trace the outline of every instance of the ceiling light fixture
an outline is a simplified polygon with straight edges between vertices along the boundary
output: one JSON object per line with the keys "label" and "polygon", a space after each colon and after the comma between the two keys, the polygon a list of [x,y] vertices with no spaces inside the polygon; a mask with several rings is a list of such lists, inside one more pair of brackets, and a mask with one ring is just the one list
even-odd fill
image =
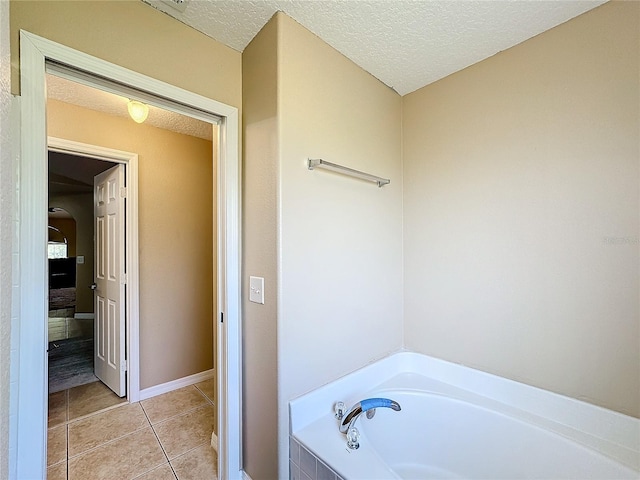
{"label": "ceiling light fixture", "polygon": [[134,121],[138,123],[143,123],[147,119],[149,111],[149,106],[141,102],[134,100],[129,100],[127,105],[129,114]]}

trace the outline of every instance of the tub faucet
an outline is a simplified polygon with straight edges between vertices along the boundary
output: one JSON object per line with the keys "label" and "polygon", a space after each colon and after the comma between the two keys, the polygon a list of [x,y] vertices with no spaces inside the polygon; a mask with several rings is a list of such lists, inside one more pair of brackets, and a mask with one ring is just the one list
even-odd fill
{"label": "tub faucet", "polygon": [[359,433],[354,425],[356,421],[361,414],[366,412],[367,419],[371,419],[375,414],[376,408],[390,408],[396,411],[400,411],[402,407],[395,401],[384,398],[371,398],[362,400],[354,405],[345,413],[345,406],[343,402],[337,402],[335,406],[335,416],[340,422],[339,428],[340,432],[346,434],[347,438],[347,444],[349,448],[354,449],[359,448]]}

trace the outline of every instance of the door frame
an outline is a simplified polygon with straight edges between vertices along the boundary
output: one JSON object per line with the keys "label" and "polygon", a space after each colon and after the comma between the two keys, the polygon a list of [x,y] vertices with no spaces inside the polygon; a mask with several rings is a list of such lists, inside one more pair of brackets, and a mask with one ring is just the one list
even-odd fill
{"label": "door frame", "polygon": [[49,151],[106,161],[125,165],[127,194],[125,206],[125,247],[126,253],[125,267],[127,274],[127,292],[125,303],[125,314],[127,375],[126,396],[130,403],[140,400],[139,364],[139,254],[138,221],[138,154],[64,139],[56,137],[48,136],[47,142]]}
{"label": "door frame", "polygon": [[238,109],[105,61],[22,30],[20,34],[21,122],[21,149],[18,170],[18,263],[17,274],[19,303],[15,307],[20,331],[12,331],[12,364],[16,370],[12,378],[11,412],[15,417],[9,448],[15,450],[16,478],[45,478],[46,472],[47,406],[45,321],[28,321],[47,317],[46,296],[46,227],[47,197],[46,66],[48,62],[65,65],[94,77],[103,78],[148,93],[149,97],[166,99],[170,105],[184,106],[219,117],[220,140],[217,172],[218,212],[218,254],[217,350],[217,365],[218,471],[221,479],[243,479],[241,459],[241,313],[240,300],[241,178],[239,154],[239,118]]}

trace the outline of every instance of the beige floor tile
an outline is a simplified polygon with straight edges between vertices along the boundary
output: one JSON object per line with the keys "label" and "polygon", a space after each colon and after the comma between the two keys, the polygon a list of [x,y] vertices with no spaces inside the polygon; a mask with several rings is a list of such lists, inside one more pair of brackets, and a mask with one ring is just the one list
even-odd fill
{"label": "beige floor tile", "polygon": [[48,427],[50,428],[65,423],[67,420],[67,390],[51,394],[48,396]]}
{"label": "beige floor tile", "polygon": [[199,406],[207,404],[206,398],[202,395],[198,389],[193,386],[189,386],[142,401],[141,403],[152,425]]}
{"label": "beige floor tile", "polygon": [[53,465],[67,459],[67,425],[62,425],[48,430],[47,441],[47,465]]}
{"label": "beige floor tile", "polygon": [[133,432],[150,425],[139,403],[134,403],[121,406],[69,424],[68,437],[68,443],[69,457],[72,457],[97,446]]}
{"label": "beige floor tile", "polygon": [[47,480],[67,480],[67,463],[68,462],[64,461],[55,465],[54,465],[47,468]]}
{"label": "beige floor tile", "polygon": [[167,460],[151,428],[148,427],[109,443],[96,448],[69,460],[68,473],[69,480],[84,480],[88,479],[95,480],[131,479],[165,463]]}
{"label": "beige floor tile", "polygon": [[167,462],[166,464],[156,468],[151,471],[146,473],[139,477],[136,477],[135,480],[177,480],[170,465]]}
{"label": "beige floor tile", "polygon": [[195,385],[211,402],[215,403],[215,379],[210,379],[196,384]]}
{"label": "beige floor tile", "polygon": [[184,415],[177,416],[155,425],[153,427],[167,456],[171,460],[184,453],[202,444],[210,445],[211,434],[214,426],[214,407],[208,404]]}
{"label": "beige floor tile", "polygon": [[68,399],[69,405],[68,416],[70,421],[99,411],[119,404],[127,402],[126,398],[120,398],[101,382],[95,382],[69,389],[68,394]]}
{"label": "beige floor tile", "polygon": [[208,445],[202,445],[170,461],[177,476],[178,480],[192,480],[217,479],[217,453]]}

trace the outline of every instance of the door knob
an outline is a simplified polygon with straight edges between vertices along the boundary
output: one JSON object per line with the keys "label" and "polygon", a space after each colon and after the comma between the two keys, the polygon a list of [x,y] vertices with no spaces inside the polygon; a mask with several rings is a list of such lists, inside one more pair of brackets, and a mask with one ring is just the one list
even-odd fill
{"label": "door knob", "polygon": [[92,283],[89,287],[91,290],[95,290],[97,289],[97,285],[96,283]]}

